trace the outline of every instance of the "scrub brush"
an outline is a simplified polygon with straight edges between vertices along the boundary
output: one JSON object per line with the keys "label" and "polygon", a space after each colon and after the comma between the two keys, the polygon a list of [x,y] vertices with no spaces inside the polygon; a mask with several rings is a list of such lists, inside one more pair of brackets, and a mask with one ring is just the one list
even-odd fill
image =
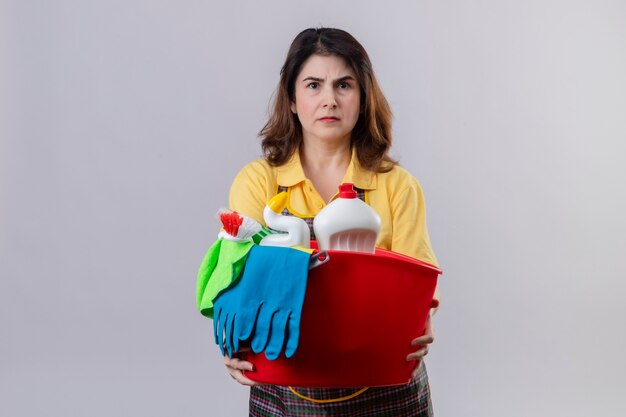
{"label": "scrub brush", "polygon": [[252,241],[257,244],[266,236],[276,232],[262,225],[253,219],[230,210],[222,208],[217,212],[217,216],[220,220],[223,226],[223,230],[219,233],[218,238],[221,238],[233,241]]}

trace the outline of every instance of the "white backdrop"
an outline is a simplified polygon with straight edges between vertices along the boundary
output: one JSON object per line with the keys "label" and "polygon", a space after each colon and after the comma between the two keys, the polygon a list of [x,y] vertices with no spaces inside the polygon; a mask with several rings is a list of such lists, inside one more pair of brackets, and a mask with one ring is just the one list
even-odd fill
{"label": "white backdrop", "polygon": [[237,169],[261,154],[258,138],[286,51],[293,37],[305,27],[324,25],[347,29],[366,47],[395,114],[393,154],[421,181],[426,195],[432,241],[444,272],[441,282],[443,304],[436,318],[436,341],[427,360],[437,416],[626,416],[625,384],[626,198],[626,5],[623,1],[485,0],[368,2],[358,1],[147,1],[1,1],[0,9],[0,416],[244,416],[247,409],[247,390],[228,378],[210,336],[210,323],[195,311],[195,274],[205,251],[219,230],[212,213],[227,203],[227,189]]}

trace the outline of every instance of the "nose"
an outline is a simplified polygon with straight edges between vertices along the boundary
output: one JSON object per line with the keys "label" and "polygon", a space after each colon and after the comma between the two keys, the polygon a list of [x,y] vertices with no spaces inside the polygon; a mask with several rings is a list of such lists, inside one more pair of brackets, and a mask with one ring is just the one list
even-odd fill
{"label": "nose", "polygon": [[328,101],[327,101],[324,107],[333,109],[337,107],[337,104],[333,97],[333,99]]}
{"label": "nose", "polygon": [[329,108],[333,109],[337,107],[337,102],[334,89],[330,88],[326,90],[326,93],[324,97],[324,108]]}

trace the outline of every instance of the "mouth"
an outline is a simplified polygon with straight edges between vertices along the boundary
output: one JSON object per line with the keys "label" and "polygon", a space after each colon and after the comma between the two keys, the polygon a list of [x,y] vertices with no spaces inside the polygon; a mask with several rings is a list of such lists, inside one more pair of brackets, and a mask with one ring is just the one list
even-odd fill
{"label": "mouth", "polygon": [[329,116],[327,117],[323,117],[318,120],[325,123],[330,123],[335,122],[340,120],[340,119],[336,117]]}

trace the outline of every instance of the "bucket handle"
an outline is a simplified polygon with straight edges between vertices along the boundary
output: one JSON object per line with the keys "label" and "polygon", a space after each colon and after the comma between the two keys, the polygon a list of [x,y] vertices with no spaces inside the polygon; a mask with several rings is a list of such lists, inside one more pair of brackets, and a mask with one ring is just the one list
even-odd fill
{"label": "bucket handle", "polygon": [[314,254],[310,257],[308,269],[311,270],[329,261],[330,260],[330,256],[327,251],[323,250],[325,251],[321,251]]}
{"label": "bucket handle", "polygon": [[293,387],[289,386],[289,390],[295,395],[300,398],[311,402],[324,404],[327,403],[333,403],[345,401],[356,397],[363,393],[369,389],[369,387],[364,387],[353,393],[349,395],[343,397],[332,399],[315,399],[304,395],[296,391]]}

